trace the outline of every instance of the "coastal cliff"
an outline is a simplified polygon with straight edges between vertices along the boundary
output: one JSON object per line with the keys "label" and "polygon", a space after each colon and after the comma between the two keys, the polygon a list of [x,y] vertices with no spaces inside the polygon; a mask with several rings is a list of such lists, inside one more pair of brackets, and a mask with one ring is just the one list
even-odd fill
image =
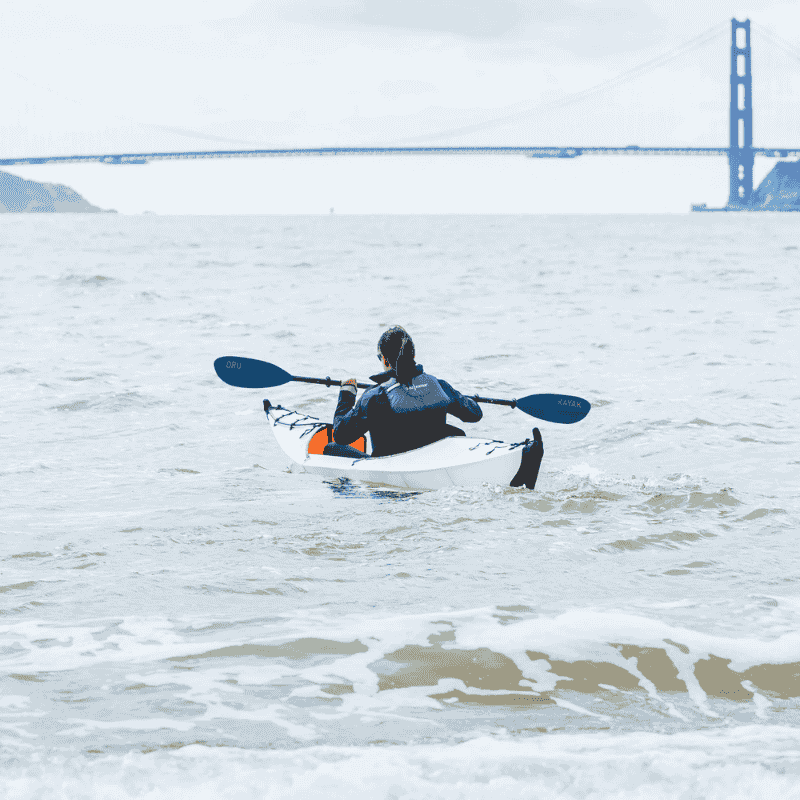
{"label": "coastal cliff", "polygon": [[753,194],[751,206],[758,210],[795,211],[800,210],[800,162],[779,161],[772,169]]}
{"label": "coastal cliff", "polygon": [[6,172],[0,171],[0,213],[29,213],[33,212],[48,213],[78,212],[87,213],[116,213],[116,210],[105,210],[93,205],[72,189],[61,184],[41,183],[24,179]]}

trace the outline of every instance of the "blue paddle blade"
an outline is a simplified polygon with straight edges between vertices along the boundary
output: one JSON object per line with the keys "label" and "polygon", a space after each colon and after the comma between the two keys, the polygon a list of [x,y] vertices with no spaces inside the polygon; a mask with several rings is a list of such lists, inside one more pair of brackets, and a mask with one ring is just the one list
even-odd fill
{"label": "blue paddle blade", "polygon": [[231,356],[217,358],[214,363],[214,369],[221,380],[230,385],[243,388],[264,388],[282,385],[293,380],[293,376],[274,364],[254,359]]}
{"label": "blue paddle blade", "polygon": [[570,424],[581,420],[588,414],[591,407],[590,402],[578,397],[555,394],[537,394],[524,397],[516,401],[516,407],[525,413],[545,421],[564,424]]}

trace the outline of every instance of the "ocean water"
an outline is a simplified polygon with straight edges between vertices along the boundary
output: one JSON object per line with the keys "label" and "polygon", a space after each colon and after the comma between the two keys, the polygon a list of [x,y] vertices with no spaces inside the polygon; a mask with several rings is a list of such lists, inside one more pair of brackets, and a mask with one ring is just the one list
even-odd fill
{"label": "ocean water", "polygon": [[[4,215],[0,220],[0,450],[0,795],[11,798],[584,798],[800,798],[800,352],[800,234],[793,214],[621,217],[128,217],[112,215]],[[495,485],[414,492],[312,476],[291,468],[267,426],[261,398],[329,420],[337,391],[298,383],[261,391],[229,388],[212,371],[215,357],[234,354],[268,360],[295,374],[365,379],[376,370],[376,339],[391,324],[403,324],[414,337],[420,364],[464,392],[507,398],[545,391],[579,395],[594,404],[588,418],[572,426],[538,422],[511,408],[491,406],[468,432],[516,442],[540,427],[546,452],[535,492]]]}

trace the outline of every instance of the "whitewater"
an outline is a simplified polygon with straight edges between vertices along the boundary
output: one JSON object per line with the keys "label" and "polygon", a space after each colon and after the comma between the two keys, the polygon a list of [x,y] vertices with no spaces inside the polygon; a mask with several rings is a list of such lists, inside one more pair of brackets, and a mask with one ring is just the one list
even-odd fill
{"label": "whitewater", "polygon": [[[800,798],[800,381],[800,237],[793,214],[745,214],[645,216],[437,216],[175,217],[104,215],[3,215],[0,219],[0,752],[0,794],[12,798],[497,798]],[[365,380],[377,370],[376,341],[394,323],[412,333],[419,363],[463,393],[509,398],[548,392],[584,396],[593,408],[574,426],[539,422],[509,407],[489,406],[468,434],[517,442],[539,426],[546,451],[535,492],[492,485],[421,492],[303,474],[279,450],[263,413],[263,398],[329,421],[337,389],[303,383],[252,391],[225,386],[213,372],[214,358],[232,354],[269,361],[294,374]]]}

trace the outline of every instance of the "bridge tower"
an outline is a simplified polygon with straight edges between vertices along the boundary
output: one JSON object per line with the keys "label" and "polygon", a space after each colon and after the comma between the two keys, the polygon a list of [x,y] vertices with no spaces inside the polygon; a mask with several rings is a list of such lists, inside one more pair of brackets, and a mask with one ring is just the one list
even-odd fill
{"label": "bridge tower", "polygon": [[729,150],[730,192],[728,203],[729,208],[745,208],[750,207],[753,189],[753,174],[754,156],[752,144],[752,92],[750,20],[739,21],[733,17],[732,27],[730,90],[730,146]]}

